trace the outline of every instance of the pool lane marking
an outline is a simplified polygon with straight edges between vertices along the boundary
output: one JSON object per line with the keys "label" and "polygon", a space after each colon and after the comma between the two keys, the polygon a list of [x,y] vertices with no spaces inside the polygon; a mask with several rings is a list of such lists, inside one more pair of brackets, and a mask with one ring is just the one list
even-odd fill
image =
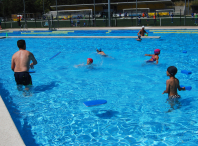
{"label": "pool lane marking", "polygon": [[182,32],[189,31],[194,31],[194,32],[198,31],[198,30],[148,30],[152,32],[159,31],[184,31]]}
{"label": "pool lane marking", "polygon": [[37,32],[31,31],[31,33],[25,33],[21,32],[21,34],[68,34],[68,32],[70,32],[74,33],[74,31],[59,31],[45,32]]}
{"label": "pool lane marking", "polygon": [[198,33],[198,32],[152,32],[155,33]]}
{"label": "pool lane marking", "polygon": [[111,30],[107,30],[109,31],[105,33],[109,33],[113,31]]}
{"label": "pool lane marking", "polygon": [[[6,38],[137,38],[137,36],[9,36]],[[158,39],[161,37],[159,36],[144,36],[141,38],[148,39]]]}

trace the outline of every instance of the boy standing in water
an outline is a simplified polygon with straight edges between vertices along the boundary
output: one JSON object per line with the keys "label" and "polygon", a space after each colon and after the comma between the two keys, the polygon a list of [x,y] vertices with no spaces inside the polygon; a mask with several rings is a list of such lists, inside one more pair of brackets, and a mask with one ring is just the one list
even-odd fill
{"label": "boy standing in water", "polygon": [[166,74],[167,72],[167,76],[168,76],[171,78],[167,80],[166,83],[166,90],[161,94],[168,93],[169,100],[170,99],[175,99],[180,98],[180,95],[178,95],[177,90],[178,89],[179,91],[184,90],[185,90],[185,87],[182,87],[181,89],[179,82],[180,81],[176,78],[175,77],[175,76],[177,72],[177,68],[173,66],[169,66],[171,67],[168,67]]}

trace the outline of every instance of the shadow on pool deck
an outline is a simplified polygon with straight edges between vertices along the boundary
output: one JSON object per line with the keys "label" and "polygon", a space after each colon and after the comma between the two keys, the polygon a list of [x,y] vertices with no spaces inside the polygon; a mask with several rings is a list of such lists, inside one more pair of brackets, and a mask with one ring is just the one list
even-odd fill
{"label": "shadow on pool deck", "polygon": [[19,115],[20,111],[18,110],[16,105],[12,102],[12,97],[10,95],[9,91],[4,88],[2,83],[0,83],[0,94],[10,114],[10,116],[11,116],[14,123],[18,130],[18,131],[20,134],[25,144],[25,145],[30,146],[38,146],[38,144],[36,144],[35,139],[33,137],[31,130],[31,126],[27,123],[27,119],[24,119],[24,125],[21,125],[20,120],[21,116]]}

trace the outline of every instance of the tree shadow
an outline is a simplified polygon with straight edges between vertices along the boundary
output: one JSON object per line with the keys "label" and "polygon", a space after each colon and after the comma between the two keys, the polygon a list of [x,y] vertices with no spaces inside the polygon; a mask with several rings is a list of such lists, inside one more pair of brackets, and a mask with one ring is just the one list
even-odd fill
{"label": "tree shadow", "polygon": [[[19,115],[20,111],[17,108],[17,106],[14,102],[13,104],[12,97],[10,95],[9,91],[4,88],[2,83],[0,83],[0,94],[4,102],[15,125],[25,144],[25,145],[32,146],[39,146],[36,142],[34,138],[32,137],[34,137],[31,130],[31,126],[28,124],[27,119],[24,119],[24,125],[21,125],[20,119],[22,118],[20,114]],[[7,130],[9,130],[8,128]]]}

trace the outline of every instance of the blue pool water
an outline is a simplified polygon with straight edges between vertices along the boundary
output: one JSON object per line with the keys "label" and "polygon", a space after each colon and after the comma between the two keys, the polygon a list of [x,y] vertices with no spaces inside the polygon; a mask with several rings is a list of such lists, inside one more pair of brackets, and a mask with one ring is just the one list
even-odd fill
{"label": "blue pool water", "polygon": [[[11,31],[7,32],[8,36],[136,36],[139,30],[62,30],[58,31]],[[6,32],[2,32],[1,34],[0,32],[0,36],[6,36]],[[157,35],[152,33],[154,32],[149,32],[149,30],[147,30],[150,35],[155,36]]]}
{"label": "blue pool water", "polygon": [[[11,70],[11,57],[18,49],[16,43],[18,39],[0,39],[1,49],[0,84],[0,93],[26,145],[31,146],[43,145],[47,146],[70,145],[116,145],[124,146],[139,145],[143,146],[152,145],[164,146],[185,145],[198,145],[198,119],[197,108],[198,102],[197,95],[198,79],[197,66],[198,62],[197,57],[197,34],[160,34],[161,39],[143,39],[141,43],[133,39],[35,39],[26,39],[27,50],[31,51],[35,56],[38,62],[34,69],[36,73],[32,74],[33,86],[32,96],[28,97],[23,95],[22,91],[19,92],[16,88],[14,76]],[[176,77],[180,79],[180,84],[193,86],[191,91],[180,91],[181,99],[174,106],[174,110],[167,101],[168,94],[161,94],[165,90],[167,77],[166,72],[166,68],[173,65],[179,69]],[[150,64],[145,64],[145,60],[151,59],[144,54],[152,54],[155,48],[161,49],[160,59],[158,65]],[[107,104],[93,107],[86,107],[82,102],[100,99],[107,100]],[[75,68],[74,66],[78,64],[85,63],[87,58],[93,58],[94,68],[89,68],[85,67]],[[102,48],[105,53],[114,58],[106,58],[96,54],[95,50],[98,46]],[[186,70],[193,71],[191,75],[182,74],[180,70]],[[50,61],[50,58],[60,51],[62,52]],[[181,53],[186,49],[188,53]]]}

